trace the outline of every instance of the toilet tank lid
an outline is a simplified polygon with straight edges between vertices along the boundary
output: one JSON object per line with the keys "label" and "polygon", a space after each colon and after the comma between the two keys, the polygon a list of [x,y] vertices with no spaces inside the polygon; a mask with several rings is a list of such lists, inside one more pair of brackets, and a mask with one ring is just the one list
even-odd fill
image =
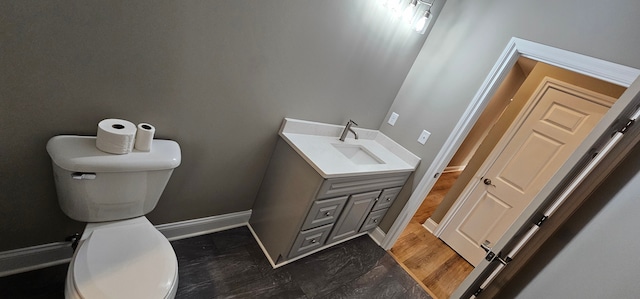
{"label": "toilet tank lid", "polygon": [[62,135],[51,138],[48,142],[46,147],[49,154],[54,163],[60,167],[69,171],[84,172],[124,172],[166,170],[175,168],[179,166],[181,162],[181,151],[177,142],[170,140],[162,140],[154,139],[152,145],[150,152],[145,152],[134,150],[130,153],[120,155],[103,152],[96,147],[96,136],[89,136]]}

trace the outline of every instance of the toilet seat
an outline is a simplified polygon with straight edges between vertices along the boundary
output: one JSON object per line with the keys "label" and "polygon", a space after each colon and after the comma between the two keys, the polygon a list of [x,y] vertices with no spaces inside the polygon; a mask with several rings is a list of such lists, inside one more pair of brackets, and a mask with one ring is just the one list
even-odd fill
{"label": "toilet seat", "polygon": [[85,240],[80,244],[69,270],[74,288],[81,298],[171,298],[175,295],[177,287],[177,259],[170,243],[144,216],[132,219],[113,222],[95,228]]}

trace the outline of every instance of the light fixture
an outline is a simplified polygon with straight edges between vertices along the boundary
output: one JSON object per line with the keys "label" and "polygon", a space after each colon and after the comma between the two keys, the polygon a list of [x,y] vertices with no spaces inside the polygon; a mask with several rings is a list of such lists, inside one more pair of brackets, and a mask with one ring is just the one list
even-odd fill
{"label": "light fixture", "polygon": [[401,17],[405,24],[409,24],[414,31],[424,34],[431,20],[432,14],[430,10],[435,0],[429,3],[424,0],[380,0],[381,3],[391,12],[393,17]]}
{"label": "light fixture", "polygon": [[418,0],[412,0],[408,6],[405,9],[403,13],[403,19],[405,22],[410,24],[413,21],[415,14]]}
{"label": "light fixture", "polygon": [[431,19],[431,14],[430,10],[430,6],[424,13],[416,22],[414,28],[415,31],[421,33],[419,34],[424,34],[429,23]]}

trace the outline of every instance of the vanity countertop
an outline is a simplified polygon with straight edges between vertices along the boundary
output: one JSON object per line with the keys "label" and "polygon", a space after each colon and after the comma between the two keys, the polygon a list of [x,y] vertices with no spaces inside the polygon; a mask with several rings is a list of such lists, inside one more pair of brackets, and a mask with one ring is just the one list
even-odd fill
{"label": "vanity countertop", "polygon": [[[345,125],[335,125],[295,119],[285,118],[279,132],[280,136],[318,172],[322,177],[327,178],[343,177],[361,175],[406,172],[415,170],[421,159],[379,131],[355,127],[351,128],[357,132],[359,139],[355,139],[353,133],[349,132],[345,141],[340,141],[339,137]],[[350,159],[349,155],[354,155]]]}

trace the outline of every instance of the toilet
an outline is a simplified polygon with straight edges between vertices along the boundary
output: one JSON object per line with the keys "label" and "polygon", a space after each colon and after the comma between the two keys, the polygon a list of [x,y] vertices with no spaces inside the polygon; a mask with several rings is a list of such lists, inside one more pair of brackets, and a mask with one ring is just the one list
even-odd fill
{"label": "toilet", "polygon": [[128,154],[118,155],[102,152],[96,148],[96,137],[64,135],[51,138],[47,144],[47,150],[52,160],[55,183],[60,207],[66,215],[75,220],[88,223],[80,239],[69,266],[65,287],[65,298],[175,298],[178,284],[178,267],[176,255],[169,241],[143,216],[154,209],[174,169],[180,165],[181,159],[180,146],[173,140],[153,140],[151,152],[134,151]]}

